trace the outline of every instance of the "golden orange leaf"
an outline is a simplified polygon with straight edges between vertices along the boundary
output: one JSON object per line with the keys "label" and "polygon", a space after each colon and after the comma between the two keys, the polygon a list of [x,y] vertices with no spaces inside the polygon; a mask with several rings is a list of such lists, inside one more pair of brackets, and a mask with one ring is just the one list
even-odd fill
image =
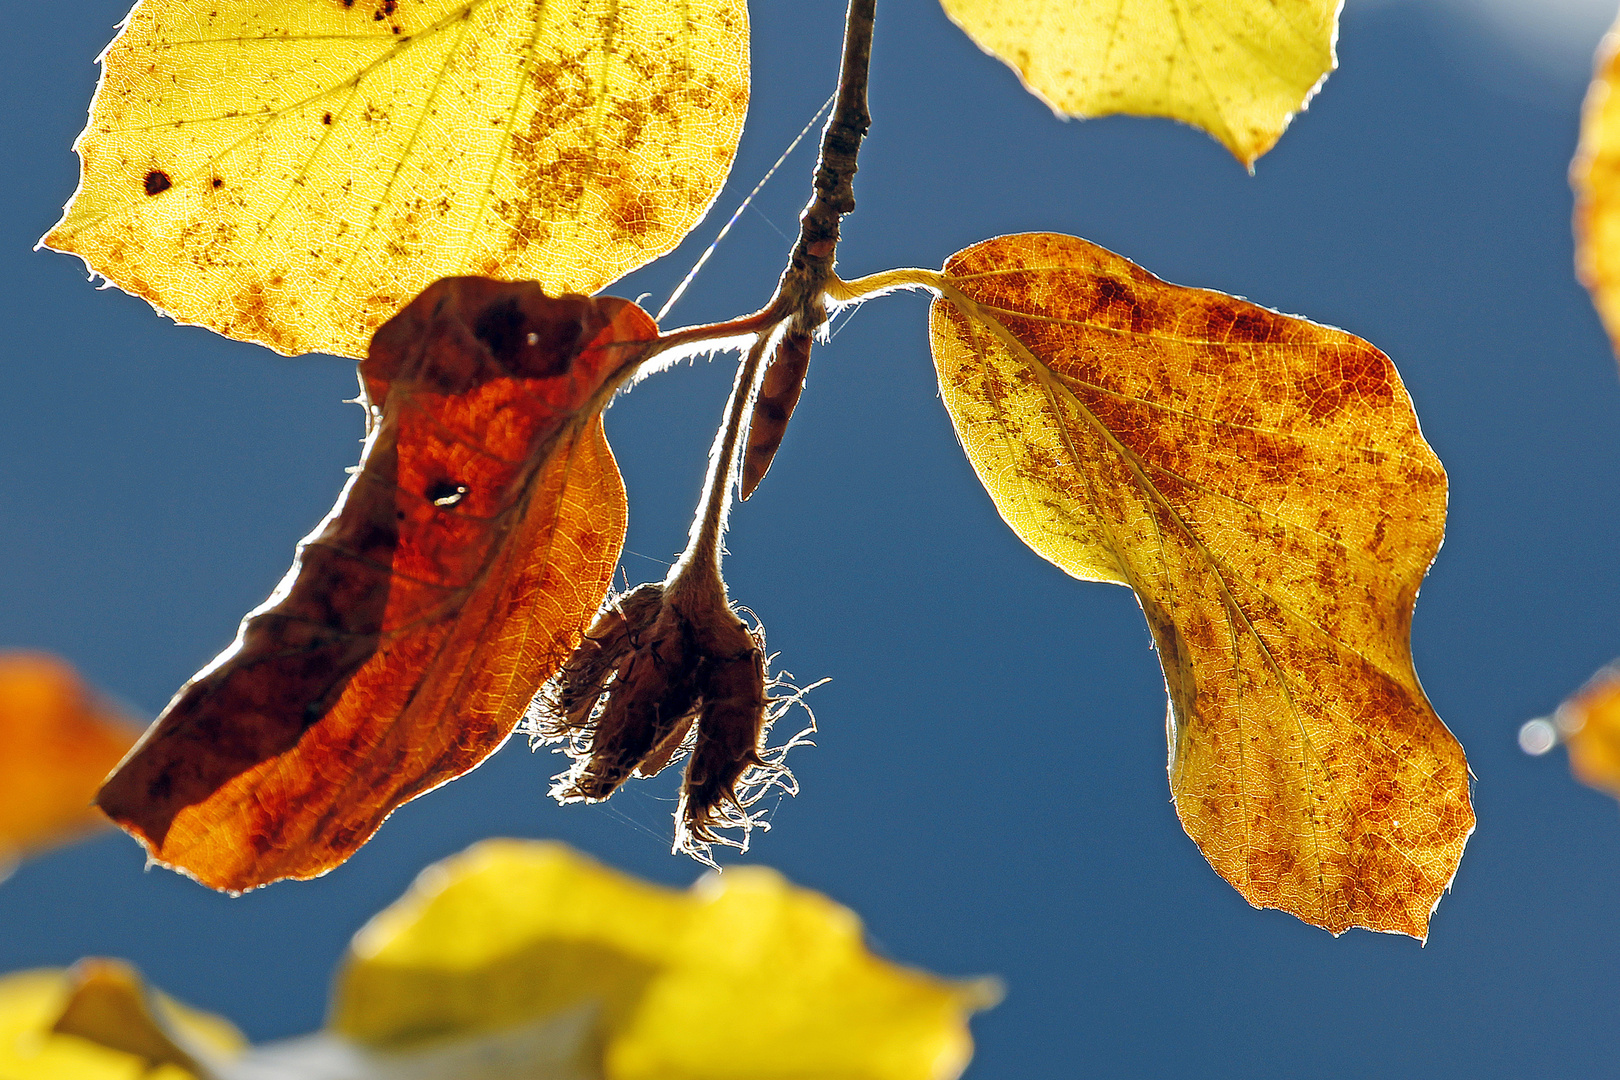
{"label": "golden orange leaf", "polygon": [[1015,68],[1029,89],[1065,117],[1095,117],[1121,113],[1174,118],[1207,131],[1248,167],[1269,150],[1337,64],[1334,49],[1341,0],[1223,0],[1219,3],[1182,3],[1177,0],[1071,0],[1056,4],[1040,0],[941,0],[948,15],[982,48]]}
{"label": "golden orange leaf", "polygon": [[39,653],[0,653],[0,873],[21,854],[76,837],[104,823],[92,802],[97,787],[134,741],[139,731],[130,718],[97,696],[65,661]]}
{"label": "golden orange leaf", "polygon": [[102,809],[146,844],[153,858],[216,888],[244,890],[284,877],[312,878],[341,863],[370,837],[394,808],[475,767],[507,739],[539,687],[569,657],[607,590],[625,534],[625,493],[598,414],[613,390],[634,368],[657,329],[643,310],[619,298],[547,297],[536,285],[456,277],[436,283],[379,331],[360,370],[371,421],[363,457],[333,511],[301,544],[293,567],[269,599],[244,620],[235,643],[183,688],[97,796]]}
{"label": "golden orange leaf", "polygon": [[465,274],[536,280],[552,295],[592,292],[673,248],[700,219],[724,183],[740,134],[748,96],[748,26],[743,0],[216,0],[139,0],[103,59],[103,76],[77,149],[83,164],[80,188],[43,244],[82,257],[90,269],[176,318],[292,354],[316,350],[360,357],[373,330],[437,277]]}
{"label": "golden orange leaf", "polygon": [[1254,906],[1279,907],[1336,933],[1353,926],[1425,936],[1430,913],[1452,878],[1473,823],[1464,752],[1430,707],[1411,664],[1410,621],[1418,586],[1442,539],[1447,483],[1390,360],[1364,340],[1222,294],[1170,285],[1111,253],[1072,236],[1029,234],[985,241],[950,258],[932,311],[931,334],[942,394],[968,456],[1010,527],[1032,548],[1074,577],[1127,584],[1136,591],[1158,648],[1169,692],[1169,771],[1178,814],[1205,856]]}
{"label": "golden orange leaf", "polygon": [[1568,749],[1571,770],[1577,780],[1600,791],[1620,797],[1620,662],[1603,668],[1583,687],[1560,705],[1552,716],[1529,721],[1520,732],[1520,744],[1527,752],[1540,755],[1562,741]]}
{"label": "golden orange leaf", "polygon": [[1620,353],[1620,96],[1613,93],[1620,74],[1620,34],[1612,29],[1599,48],[1594,79],[1589,87],[1582,112],[1579,145],[1569,173],[1576,198],[1574,221],[1577,275],[1588,290],[1616,348]]}

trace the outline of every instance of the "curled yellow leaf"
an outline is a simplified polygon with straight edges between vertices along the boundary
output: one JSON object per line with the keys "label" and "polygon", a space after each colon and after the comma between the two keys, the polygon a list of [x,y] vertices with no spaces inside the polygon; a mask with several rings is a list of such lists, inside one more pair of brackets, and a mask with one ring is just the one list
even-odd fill
{"label": "curled yellow leaf", "polygon": [[705,878],[685,893],[625,878],[554,843],[488,841],[425,871],[407,895],[359,932],[339,977],[329,1026],[336,1034],[373,1048],[400,1051],[439,1039],[530,1025],[584,1010],[594,1016],[594,1033],[582,1043],[597,1056],[589,1072],[613,1080],[744,1080],[812,1076],[870,1080],[947,1080],[961,1072],[972,1051],[965,1018],[995,1000],[991,984],[948,982],[877,958],[864,948],[859,921],[851,912],[762,868],[738,868]]}
{"label": "curled yellow leaf", "polygon": [[360,357],[373,330],[437,277],[467,274],[539,281],[548,294],[589,293],[673,248],[702,216],[724,183],[740,133],[748,97],[747,17],[741,0],[230,0],[199,6],[187,0],[139,0],[108,52],[88,125],[76,144],[83,166],[80,188],[43,244],[78,255],[96,272],[176,318],[292,354],[316,350]]}
{"label": "curled yellow leaf", "polygon": [[980,47],[1017,69],[1027,88],[1063,116],[1094,117],[1120,113],[1173,118],[1203,129],[1223,144],[1247,167],[1269,150],[1337,64],[1334,49],[1340,0],[1234,0],[1218,3],[1185,3],[1180,0],[1081,0],[1058,4],[1037,0],[941,0],[946,12]]}
{"label": "curled yellow leaf", "polygon": [[941,393],[973,466],[1011,528],[1033,549],[1076,578],[1124,583],[1136,591],[1157,646],[1169,690],[1169,771],[1179,817],[1212,865],[1255,906],[1278,907],[1338,934],[1352,925],[1425,937],[1430,914],[1454,873],[1473,822],[1464,754],[1425,698],[1411,663],[1409,623],[1419,583],[1440,545],[1445,511],[1446,475],[1420,434],[1412,406],[1388,357],[1355,336],[1213,292],[1170,285],[1112,253],[1072,236],[1031,234],[987,240],[950,258],[930,320]]}

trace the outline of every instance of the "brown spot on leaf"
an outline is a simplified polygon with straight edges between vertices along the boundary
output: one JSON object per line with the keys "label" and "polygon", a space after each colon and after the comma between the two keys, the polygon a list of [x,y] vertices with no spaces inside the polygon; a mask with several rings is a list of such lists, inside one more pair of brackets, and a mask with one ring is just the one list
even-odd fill
{"label": "brown spot on leaf", "polygon": [[144,179],[144,190],[148,196],[154,196],[172,187],[172,180],[166,172],[160,169],[153,169],[147,173]]}

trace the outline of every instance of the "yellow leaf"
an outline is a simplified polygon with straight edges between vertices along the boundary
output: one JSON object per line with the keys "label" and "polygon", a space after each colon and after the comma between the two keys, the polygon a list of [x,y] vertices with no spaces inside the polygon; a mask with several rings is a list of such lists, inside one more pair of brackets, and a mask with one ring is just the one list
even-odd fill
{"label": "yellow leaf", "polygon": [[971,1054],[966,1015],[993,1000],[985,983],[951,983],[880,960],[865,950],[854,914],[815,894],[794,888],[770,871],[745,867],[704,879],[688,894],[641,883],[609,871],[557,844],[490,840],[426,871],[405,898],[380,914],[358,934],[337,983],[330,1027],[339,1035],[386,1048],[420,1047],[428,1037],[446,1038],[513,1027],[582,1008],[596,1008],[596,1034],[585,1041],[609,1080],[798,1077],[924,1080],[957,1076]]}
{"label": "yellow leaf", "polygon": [[68,664],[54,657],[33,653],[0,654],[0,872],[21,854],[75,838],[106,823],[91,805],[97,788],[140,733],[130,720],[92,692]]}
{"label": "yellow leaf", "polygon": [[1247,167],[1271,147],[1336,65],[1337,18],[1341,0],[1077,0],[1058,4],[1041,0],[941,0],[948,15],[983,49],[1018,70],[1027,88],[1063,116],[1094,117],[1121,113],[1174,118],[1203,129],[1223,144]]}
{"label": "yellow leaf", "polygon": [[812,1076],[826,1080],[943,1080],[959,1075],[971,1057],[972,1045],[965,1021],[968,1013],[999,1001],[999,989],[990,981],[952,983],[875,958],[865,947],[859,918],[819,894],[793,887],[772,870],[741,866],[699,880],[690,895],[691,919],[684,934],[673,940],[669,965],[648,987],[638,1009],[608,1045],[606,1075],[617,1080],[709,1080]]}
{"label": "yellow leaf", "polygon": [[1169,285],[1110,252],[1068,235],[1032,234],[988,240],[951,257],[930,322],[941,392],[969,458],[1008,524],[1033,549],[1076,578],[1125,583],[1137,592],[1164,667],[1169,695],[1169,768],[1178,814],[1211,864],[1255,906],[1278,907],[1337,933],[1353,926],[1425,936],[1430,913],[1454,873],[1473,823],[1463,751],[1429,706],[1412,666],[1408,635],[1418,584],[1441,544],[1446,483],[1390,360],[1364,340],[1217,293]]}
{"label": "yellow leaf", "polygon": [[674,891],[645,884],[598,866],[557,844],[491,840],[423,871],[407,895],[373,918],[353,939],[350,957],[340,971],[328,1026],[339,1033],[373,1045],[401,1045],[427,1038],[497,1030],[553,1014],[585,1002],[598,1003],[611,1024],[635,1002],[686,917],[684,898]]}
{"label": "yellow leaf", "polygon": [[91,269],[178,319],[292,354],[318,350],[358,357],[378,325],[437,277],[467,274],[539,281],[548,293],[591,292],[674,247],[701,217],[724,183],[747,105],[747,19],[743,0],[218,0],[139,0],[107,53],[89,124],[76,144],[84,166],[80,188],[43,244],[81,256]]}
{"label": "yellow leaf", "polygon": [[39,970],[14,973],[0,978],[0,1075],[9,1080],[204,1080],[211,1074],[199,1057],[222,1060],[235,1056],[245,1044],[237,1030],[222,1019],[190,1009],[160,994],[149,993],[133,969],[117,961],[85,960],[70,971]]}
{"label": "yellow leaf", "polygon": [[1616,348],[1620,352],[1620,96],[1613,92],[1620,70],[1620,34],[1612,29],[1599,48],[1595,73],[1583,106],[1579,145],[1569,173],[1576,198],[1574,221],[1577,275],[1588,290]]}

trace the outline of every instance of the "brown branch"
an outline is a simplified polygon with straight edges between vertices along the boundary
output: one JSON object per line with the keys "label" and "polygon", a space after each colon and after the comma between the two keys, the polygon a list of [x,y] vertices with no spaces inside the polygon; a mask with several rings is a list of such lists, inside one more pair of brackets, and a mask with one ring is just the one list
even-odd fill
{"label": "brown branch", "polygon": [[800,215],[801,232],[771,300],[757,312],[730,322],[682,328],[662,334],[647,357],[691,343],[753,332],[769,333],[780,323],[797,316],[795,331],[812,332],[827,319],[822,295],[836,278],[834,271],[841,218],[855,209],[853,183],[860,146],[871,125],[867,93],[876,0],[850,0],[845,23],[845,37],[836,101],[824,130],[813,182],[813,196]]}
{"label": "brown branch", "polygon": [[801,231],[778,289],[778,298],[789,301],[794,314],[800,315],[804,331],[814,330],[826,317],[819,296],[832,278],[841,218],[855,209],[853,183],[860,146],[871,124],[867,93],[876,0],[850,0],[846,17],[844,45],[836,103],[824,129],[814,181],[814,194],[800,216]]}
{"label": "brown branch", "polygon": [[876,0],[849,0],[837,100],[824,130],[811,199],[800,216],[801,232],[771,300],[757,313],[724,323],[684,328],[661,335],[643,358],[702,341],[753,333],[756,340],[741,365],[712,453],[703,493],[693,524],[688,546],[665,585],[675,592],[696,591],[699,582],[724,600],[724,588],[719,575],[720,538],[731,502],[738,441],[769,343],[784,322],[791,333],[808,335],[827,320],[824,292],[835,279],[834,268],[841,218],[855,209],[853,182],[860,145],[870,126],[867,91]]}

